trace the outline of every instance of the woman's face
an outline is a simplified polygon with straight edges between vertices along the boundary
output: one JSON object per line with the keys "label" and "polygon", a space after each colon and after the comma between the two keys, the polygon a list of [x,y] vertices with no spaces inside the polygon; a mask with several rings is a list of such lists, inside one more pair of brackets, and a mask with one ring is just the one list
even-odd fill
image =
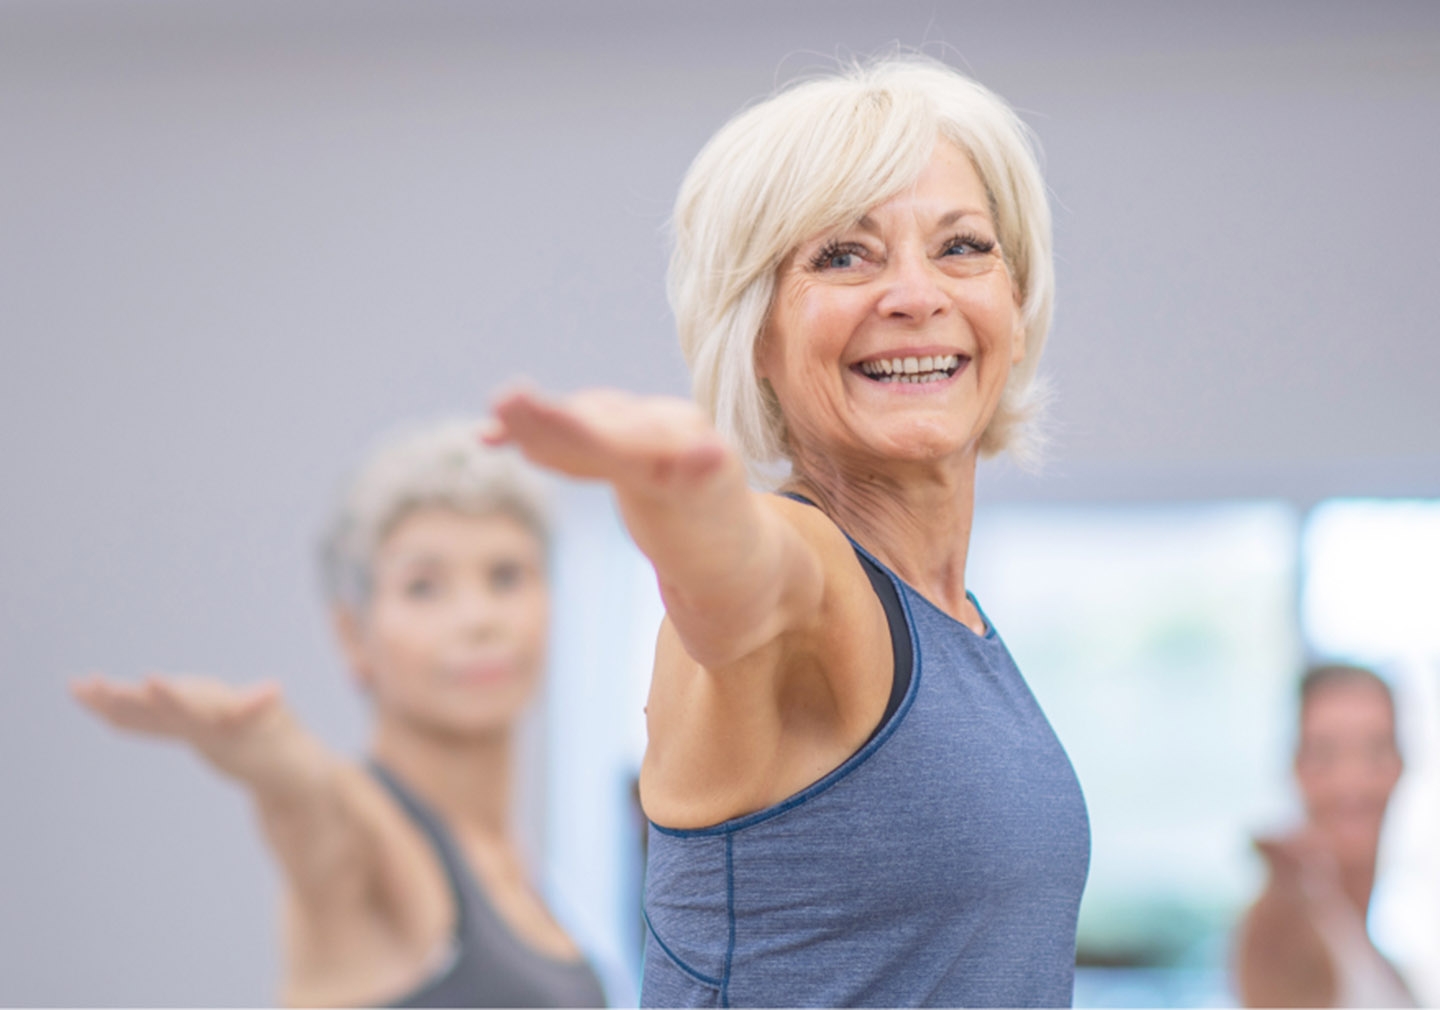
{"label": "woman's face", "polygon": [[774,306],[756,354],[759,374],[771,383],[784,415],[794,458],[929,461],[973,451],[995,410],[1013,365],[1024,357],[1019,297],[1003,259],[985,188],[966,153],[942,140],[913,188],[876,207],[850,227],[804,241],[780,267]]}
{"label": "woman's face", "polygon": [[352,665],[384,717],[396,718],[429,731],[461,736],[509,728],[538,685],[545,657],[549,601],[542,544],[521,522],[501,512],[476,517],[441,508],[420,508],[401,518],[381,544],[374,559],[372,596],[363,620],[342,633]]}

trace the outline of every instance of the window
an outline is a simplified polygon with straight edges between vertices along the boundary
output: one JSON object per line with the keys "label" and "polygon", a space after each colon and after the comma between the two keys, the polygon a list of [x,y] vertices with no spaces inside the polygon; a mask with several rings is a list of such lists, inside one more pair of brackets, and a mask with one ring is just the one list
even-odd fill
{"label": "window", "polygon": [[1091,873],[1081,911],[1076,999],[1079,1005],[1212,1005],[1227,1002],[1226,949],[1236,916],[1258,884],[1247,838],[1284,806],[1282,716],[1301,653],[1294,608],[1298,516],[1287,504],[1247,503],[1126,507],[1025,506],[986,509],[977,514],[967,581],[1003,636],[1070,754],[1088,798],[1093,836]]}

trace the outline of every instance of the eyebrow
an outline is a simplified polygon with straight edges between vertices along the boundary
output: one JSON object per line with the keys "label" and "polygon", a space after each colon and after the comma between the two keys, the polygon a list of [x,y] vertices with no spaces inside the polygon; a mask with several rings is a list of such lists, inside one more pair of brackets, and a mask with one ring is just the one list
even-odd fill
{"label": "eyebrow", "polygon": [[[376,568],[399,569],[434,568],[444,568],[449,566],[456,560],[441,550],[421,550],[379,558],[376,562]],[[522,553],[503,550],[487,554],[468,557],[460,560],[461,565],[479,561],[480,565],[513,564],[534,567],[536,563],[534,559]]]}
{"label": "eyebrow", "polygon": [[[950,211],[939,218],[935,223],[934,227],[939,228],[947,227],[966,217],[981,217],[989,221],[989,216],[985,211],[971,208],[961,208]],[[863,215],[855,224],[856,228],[863,231],[874,233],[878,230],[874,221],[869,215]]]}
{"label": "eyebrow", "polygon": [[383,556],[376,559],[376,568],[402,569],[424,567],[444,566],[447,562],[442,554],[435,552],[408,552],[403,554]]}

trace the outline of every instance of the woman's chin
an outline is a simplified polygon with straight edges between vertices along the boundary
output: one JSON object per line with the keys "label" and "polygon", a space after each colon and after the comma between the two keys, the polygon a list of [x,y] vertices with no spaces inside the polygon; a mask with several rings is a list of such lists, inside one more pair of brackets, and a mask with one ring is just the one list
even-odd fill
{"label": "woman's chin", "polygon": [[960,430],[948,419],[917,419],[912,423],[878,433],[873,442],[877,455],[886,460],[902,464],[934,464],[975,458],[978,435],[968,429]]}

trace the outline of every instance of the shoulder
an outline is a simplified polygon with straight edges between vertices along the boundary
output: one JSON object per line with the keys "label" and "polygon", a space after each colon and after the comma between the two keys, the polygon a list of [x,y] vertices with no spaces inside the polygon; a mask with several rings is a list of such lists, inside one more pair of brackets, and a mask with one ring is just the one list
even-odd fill
{"label": "shoulder", "polygon": [[647,712],[649,743],[640,775],[645,808],[652,820],[675,827],[702,827],[772,805],[822,777],[861,747],[882,716],[894,676],[888,619],[851,542],[834,522],[816,507],[776,496],[765,496],[764,503],[791,533],[787,548],[804,556],[796,562],[815,566],[814,598],[805,609],[808,618],[734,663],[716,670],[702,667],[686,653],[669,621],[661,627]]}
{"label": "shoulder", "polygon": [[[771,512],[792,535],[794,545],[808,554],[818,570],[820,595],[814,618],[823,626],[828,624],[836,608],[844,609],[848,605],[867,606],[872,593],[854,544],[835,521],[816,506],[781,495],[761,495],[762,506]],[[827,634],[833,634],[833,629],[827,628]]]}
{"label": "shoulder", "polygon": [[284,905],[287,994],[302,1003],[338,1005],[375,1002],[381,994],[403,990],[421,973],[425,961],[452,931],[459,915],[442,859],[422,827],[369,767],[348,760],[338,776],[333,827],[310,831],[307,857],[289,871]]}
{"label": "shoulder", "polygon": [[304,816],[267,824],[273,841],[282,852],[288,849],[287,874],[297,916],[324,919],[360,906],[371,907],[377,896],[391,896],[393,903],[406,904],[415,891],[445,890],[443,868],[423,825],[407,809],[401,793],[391,790],[369,766],[350,760],[335,761],[332,787]]}

